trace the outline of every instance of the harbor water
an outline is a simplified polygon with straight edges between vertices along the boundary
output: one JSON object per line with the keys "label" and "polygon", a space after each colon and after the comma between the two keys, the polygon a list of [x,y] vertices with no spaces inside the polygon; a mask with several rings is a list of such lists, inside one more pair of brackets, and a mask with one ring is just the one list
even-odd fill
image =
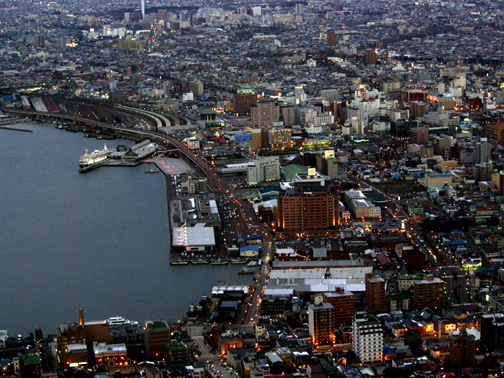
{"label": "harbor water", "polygon": [[229,284],[249,284],[252,277],[238,274],[241,265],[197,265],[169,266],[170,239],[165,178],[163,174],[144,174],[151,166],[145,163],[135,167],[101,167],[85,174],[79,174],[78,159],[87,150],[113,148],[120,144],[132,147],[133,141],[119,139],[108,141],[84,138],[82,133],[73,133],[55,128],[54,124],[28,122],[11,126],[34,131],[30,133],[11,130],[0,130],[0,290],[3,300],[0,309],[0,329],[5,329],[12,335],[34,331],[37,326],[46,335],[54,332],[59,323],[78,320],[78,309],[83,307],[86,320],[98,320],[117,315],[141,322],[148,319],[163,319],[175,321],[183,318],[190,304],[197,304],[202,295],[210,295],[212,286],[222,279]]}

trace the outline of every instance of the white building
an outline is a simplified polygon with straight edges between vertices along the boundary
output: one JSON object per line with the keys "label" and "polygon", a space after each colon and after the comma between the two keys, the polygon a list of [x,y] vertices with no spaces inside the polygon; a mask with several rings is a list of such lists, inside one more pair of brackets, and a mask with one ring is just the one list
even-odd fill
{"label": "white building", "polygon": [[280,164],[278,156],[268,156],[264,157],[258,158],[249,162],[248,169],[248,178],[249,184],[254,185],[265,181],[269,181],[276,180],[280,179]]}
{"label": "white building", "polygon": [[182,102],[194,101],[194,97],[193,92],[189,92],[182,95]]}
{"label": "white building", "polygon": [[369,314],[366,312],[357,312],[352,319],[353,337],[352,344],[353,342],[353,349],[359,359],[363,363],[378,363],[383,361],[383,332],[381,322],[373,315]]}

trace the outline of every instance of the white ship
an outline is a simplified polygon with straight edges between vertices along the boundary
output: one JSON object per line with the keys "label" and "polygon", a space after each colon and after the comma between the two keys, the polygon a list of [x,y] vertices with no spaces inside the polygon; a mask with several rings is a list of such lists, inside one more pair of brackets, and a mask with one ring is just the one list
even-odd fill
{"label": "white ship", "polygon": [[129,325],[133,323],[129,320],[122,317],[116,316],[115,317],[111,317],[107,320],[109,324],[109,326],[120,326]]}
{"label": "white ship", "polygon": [[82,168],[101,162],[105,160],[110,156],[111,152],[107,147],[105,143],[103,150],[95,150],[89,154],[88,155],[88,150],[86,149],[85,155],[81,156],[79,160],[79,167]]}

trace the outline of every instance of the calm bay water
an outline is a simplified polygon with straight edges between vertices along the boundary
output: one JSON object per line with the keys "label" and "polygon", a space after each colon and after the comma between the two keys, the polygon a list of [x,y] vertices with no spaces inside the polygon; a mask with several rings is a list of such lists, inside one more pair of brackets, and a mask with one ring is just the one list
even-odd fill
{"label": "calm bay water", "polygon": [[[117,315],[142,322],[147,319],[182,319],[191,303],[197,303],[202,295],[210,295],[212,286],[220,279],[232,284],[249,283],[250,277],[237,275],[240,265],[214,266],[205,265],[169,266],[170,240],[165,177],[161,174],[144,174],[150,167],[145,164],[134,167],[103,167],[84,174],[78,173],[78,160],[85,150],[103,149],[104,141],[83,137],[83,133],[73,133],[56,129],[55,125],[29,122],[12,127],[34,130],[32,133],[0,129],[0,290],[2,301],[0,308],[0,329],[7,329],[10,335],[32,331],[37,327],[42,328],[44,335],[54,332],[59,323],[78,320],[78,308],[83,307],[86,320],[98,320]],[[122,144],[133,146],[132,141],[118,139],[106,142],[109,148]]]}

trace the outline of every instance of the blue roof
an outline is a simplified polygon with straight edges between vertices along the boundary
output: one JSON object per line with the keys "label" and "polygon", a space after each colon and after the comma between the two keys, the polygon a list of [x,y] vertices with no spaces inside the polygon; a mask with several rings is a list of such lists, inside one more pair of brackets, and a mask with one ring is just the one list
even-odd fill
{"label": "blue roof", "polygon": [[253,136],[249,133],[247,134],[235,134],[234,137],[236,139],[240,139],[238,140],[245,139],[251,139],[252,137]]}
{"label": "blue roof", "polygon": [[251,250],[257,252],[259,252],[260,248],[257,246],[253,246],[247,245],[245,246],[241,248],[240,247],[240,252],[247,251],[247,250]]}

